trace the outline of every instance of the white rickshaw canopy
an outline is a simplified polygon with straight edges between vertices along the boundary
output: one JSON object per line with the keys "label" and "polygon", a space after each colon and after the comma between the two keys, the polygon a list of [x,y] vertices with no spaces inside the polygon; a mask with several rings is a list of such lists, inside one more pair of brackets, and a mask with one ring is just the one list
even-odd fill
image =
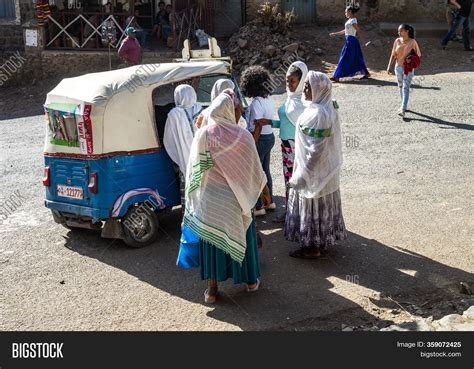
{"label": "white rickshaw canopy", "polygon": [[[77,77],[63,79],[47,96],[45,104],[49,128],[45,138],[45,154],[63,153],[93,156],[119,152],[130,152],[159,148],[159,142],[155,122],[155,112],[152,95],[154,89],[160,86],[187,80],[197,77],[209,75],[231,75],[231,65],[225,61],[196,61],[177,63],[147,64],[106,72],[88,74]],[[77,127],[73,128],[74,120]]]}

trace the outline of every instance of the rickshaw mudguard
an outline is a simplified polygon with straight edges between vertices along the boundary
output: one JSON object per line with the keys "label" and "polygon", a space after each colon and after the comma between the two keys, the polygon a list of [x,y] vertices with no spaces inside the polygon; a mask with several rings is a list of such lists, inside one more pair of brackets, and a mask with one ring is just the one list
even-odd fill
{"label": "rickshaw mudguard", "polygon": [[138,189],[130,190],[120,196],[115,202],[110,215],[111,218],[120,218],[124,216],[128,210],[130,206],[137,204],[143,204],[154,211],[158,211],[166,208],[165,199],[161,197],[158,191],[150,188],[140,188]]}

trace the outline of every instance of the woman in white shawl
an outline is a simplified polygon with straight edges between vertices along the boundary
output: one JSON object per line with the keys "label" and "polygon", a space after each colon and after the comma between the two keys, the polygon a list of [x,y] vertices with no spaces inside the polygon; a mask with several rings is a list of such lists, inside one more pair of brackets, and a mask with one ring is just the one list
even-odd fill
{"label": "woman in white shawl", "polygon": [[[226,79],[222,78],[224,79],[219,79],[215,82],[211,91],[211,102],[215,100],[216,97],[226,90],[229,89],[233,91],[235,90],[235,86],[234,82],[230,79]],[[205,108],[201,113],[197,119],[196,124],[197,128],[204,127],[208,122],[208,118],[209,108]],[[239,122],[238,120],[238,125],[243,128],[247,128],[247,124],[244,118],[240,117]]]}
{"label": "woman in white shawl", "polygon": [[184,84],[177,86],[174,92],[175,106],[168,114],[164,132],[163,141],[166,150],[171,159],[179,168],[179,172],[181,196],[182,209],[184,210],[184,190],[185,186],[186,170],[188,162],[191,145],[196,131],[195,120],[203,108],[197,102],[197,96],[195,90],[189,85]]}
{"label": "woman in white shawl", "polygon": [[[286,186],[292,175],[295,155],[294,153],[295,147],[295,129],[298,118],[303,112],[305,108],[303,101],[303,94],[304,82],[308,73],[308,69],[305,63],[298,61],[290,65],[286,75],[286,82],[287,98],[284,104],[280,106],[278,112],[279,120],[272,120],[262,119],[255,122],[260,125],[272,124],[273,128],[279,128],[280,132],[283,172]],[[281,223],[285,222],[286,212],[272,219],[274,222]],[[288,199],[288,189],[286,192],[286,202]]]}
{"label": "woman in white shawl", "polygon": [[217,282],[232,278],[234,283],[246,283],[248,292],[258,290],[260,276],[256,230],[252,211],[266,182],[252,135],[247,131],[236,124],[240,116],[241,107],[232,90],[227,90],[215,99],[209,108],[208,124],[198,131],[193,142],[187,171],[186,208],[183,223],[195,232],[200,240],[201,279],[208,281],[208,288],[205,292],[205,302],[214,303],[217,295]]}
{"label": "woman in white shawl", "polygon": [[339,187],[339,176],[342,163],[342,151],[340,118],[332,97],[332,83],[327,76],[319,72],[309,71],[304,86],[304,95],[306,100],[311,103],[297,121],[295,149],[295,162],[293,174],[289,182],[289,191],[288,206],[284,231],[286,240],[299,242],[300,248],[290,253],[291,257],[307,258],[312,259],[317,258],[338,240],[346,239],[346,231],[343,217]]}

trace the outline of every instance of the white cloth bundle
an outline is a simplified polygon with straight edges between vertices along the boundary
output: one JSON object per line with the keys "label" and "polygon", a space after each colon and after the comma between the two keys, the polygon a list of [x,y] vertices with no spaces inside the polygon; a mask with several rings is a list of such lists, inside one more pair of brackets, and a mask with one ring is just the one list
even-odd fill
{"label": "white cloth bundle", "polygon": [[224,93],[219,95],[213,102],[209,108],[209,123],[197,132],[192,146],[188,166],[186,182],[186,207],[184,221],[201,239],[212,244],[230,255],[233,260],[241,263],[245,257],[246,245],[246,232],[252,220],[251,211],[255,205],[260,194],[266,183],[266,178],[261,165],[252,135],[247,131],[239,127],[235,122],[234,102],[230,96]]}
{"label": "white cloth bundle", "polygon": [[305,108],[303,93],[304,85],[305,80],[308,73],[308,69],[305,63],[298,61],[291,64],[286,75],[287,77],[292,74],[290,73],[294,66],[301,70],[302,76],[299,84],[296,90],[292,92],[287,88],[287,99],[285,103],[285,112],[290,122],[295,126],[299,117],[303,112]]}
{"label": "white cloth bundle", "polygon": [[327,76],[319,72],[310,71],[306,79],[310,84],[312,92],[312,102],[298,119],[296,130],[294,171],[289,185],[299,192],[304,198],[319,198],[334,192],[339,189],[339,176],[342,163],[342,152],[341,131],[339,114],[333,105],[332,96],[332,84]]}
{"label": "white cloth bundle", "polygon": [[186,176],[186,170],[189,157],[189,152],[196,129],[194,122],[194,117],[200,112],[202,107],[197,102],[197,97],[193,88],[188,85],[180,85],[175,90],[174,94],[176,107],[169,112],[165,126],[163,141],[167,152],[170,157],[179,167],[181,172]]}

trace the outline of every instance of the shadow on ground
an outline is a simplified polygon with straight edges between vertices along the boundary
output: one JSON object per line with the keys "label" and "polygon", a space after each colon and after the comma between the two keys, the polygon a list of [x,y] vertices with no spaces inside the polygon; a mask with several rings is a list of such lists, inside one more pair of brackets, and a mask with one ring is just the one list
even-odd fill
{"label": "shadow on ground", "polygon": [[[207,314],[211,317],[239,327],[243,330],[287,330],[297,326],[305,329],[340,330],[341,323],[356,325],[374,321],[374,317],[354,301],[369,300],[374,294],[367,290],[367,296],[351,282],[384,295],[396,295],[402,292],[422,291],[427,293],[443,286],[454,285],[462,281],[472,282],[473,275],[462,270],[445,265],[418,254],[399,248],[390,247],[379,242],[350,232],[348,239],[330,251],[328,257],[318,260],[301,260],[288,257],[288,252],[294,245],[284,240],[281,228],[276,228],[270,219],[274,216],[270,214],[258,221],[260,229],[264,232],[264,248],[260,250],[262,279],[260,292],[248,294],[242,285],[234,286],[230,280],[220,284],[220,298],[214,309]],[[100,238],[96,232],[69,232],[64,246],[80,254],[97,260],[124,271],[161,290],[195,303],[203,303],[204,282],[200,280],[198,269],[182,270],[175,266],[179,243],[181,213],[179,209],[161,219],[162,239],[151,246],[141,249],[129,249],[120,241],[111,242]],[[336,288],[330,280],[338,282]]]}
{"label": "shadow on ground", "polygon": [[[423,113],[414,111],[408,110],[404,119],[402,119],[406,122],[414,122],[431,123],[440,125],[440,129],[460,129],[472,131],[474,130],[474,124],[458,123],[446,121]],[[449,126],[447,127],[441,127],[443,126]]]}

